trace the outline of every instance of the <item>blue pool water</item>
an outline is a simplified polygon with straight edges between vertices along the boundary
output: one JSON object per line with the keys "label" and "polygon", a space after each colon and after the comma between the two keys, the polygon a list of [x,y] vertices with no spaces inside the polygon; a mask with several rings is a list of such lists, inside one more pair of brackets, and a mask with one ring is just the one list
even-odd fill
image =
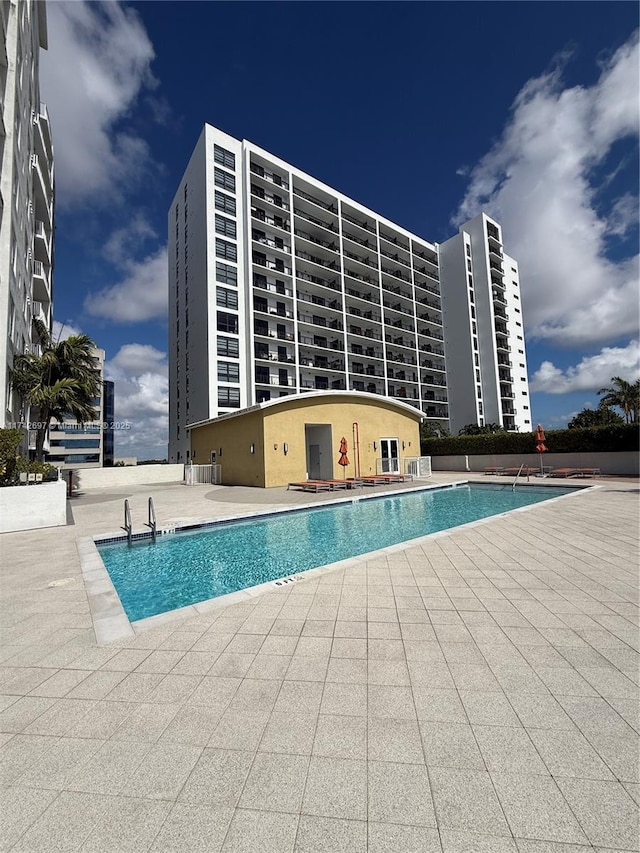
{"label": "blue pool water", "polygon": [[423,490],[346,502],[312,509],[298,510],[213,525],[159,536],[156,542],[144,539],[129,545],[125,542],[98,545],[98,549],[128,617],[133,621],[320,566],[566,494],[572,490],[561,487],[519,487],[466,484],[460,486]]}

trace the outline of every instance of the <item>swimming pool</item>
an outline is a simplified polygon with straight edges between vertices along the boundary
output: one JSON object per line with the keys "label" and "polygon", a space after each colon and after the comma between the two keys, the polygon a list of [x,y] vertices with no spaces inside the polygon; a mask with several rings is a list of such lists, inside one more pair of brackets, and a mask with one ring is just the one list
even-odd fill
{"label": "swimming pool", "polygon": [[96,540],[97,547],[129,620],[134,621],[373,551],[467,523],[575,492],[576,488],[523,486],[513,490],[512,486],[467,483],[336,502],[318,507],[279,512],[182,529],[153,541],[146,537],[132,543]]}

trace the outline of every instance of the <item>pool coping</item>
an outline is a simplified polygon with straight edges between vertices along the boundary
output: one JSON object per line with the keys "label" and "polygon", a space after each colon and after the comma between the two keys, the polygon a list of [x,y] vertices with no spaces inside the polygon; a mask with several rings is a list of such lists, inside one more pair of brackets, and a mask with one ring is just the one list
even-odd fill
{"label": "pool coping", "polygon": [[[541,504],[535,503],[479,519],[339,561],[288,575],[250,587],[131,622],[126,614],[112,580],[98,551],[97,544],[127,540],[121,532],[80,537],[76,541],[81,569],[97,643],[101,646],[132,637],[141,632],[187,617],[193,617],[249,600],[292,583],[302,582],[342,569],[346,569],[374,559],[420,545],[423,541],[482,524],[520,512],[532,510]],[[414,488],[406,488],[377,494],[355,495],[288,507],[279,507],[213,519],[193,519],[182,524],[165,525],[158,530],[161,535],[177,530],[202,529],[232,522],[366,500],[383,498],[419,491],[453,488],[470,483],[478,484],[478,480],[458,480],[445,484],[422,484]],[[553,487],[567,488],[567,493],[544,501],[545,505],[602,487],[593,483],[562,485],[554,482]],[[132,535],[135,540],[151,538],[151,532],[145,531]],[[521,489],[543,485],[537,482],[532,484],[522,483]],[[505,486],[505,483],[486,483],[486,485]]]}

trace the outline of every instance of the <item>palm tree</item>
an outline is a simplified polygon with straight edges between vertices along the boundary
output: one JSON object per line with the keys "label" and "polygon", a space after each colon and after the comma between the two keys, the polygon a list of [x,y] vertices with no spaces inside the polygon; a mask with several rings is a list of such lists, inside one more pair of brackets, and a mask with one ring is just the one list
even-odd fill
{"label": "palm tree", "polygon": [[70,414],[79,424],[96,420],[98,416],[94,400],[101,392],[102,382],[92,354],[95,344],[87,335],[75,335],[54,344],[43,322],[37,321],[43,354],[27,353],[15,356],[11,381],[13,389],[21,398],[23,403],[38,411],[36,437],[36,459],[44,462],[44,444],[51,419],[62,420]]}
{"label": "palm tree", "polygon": [[597,393],[603,395],[600,405],[609,407],[613,406],[621,409],[624,413],[626,423],[637,423],[640,407],[639,403],[640,389],[640,378],[635,383],[631,383],[618,376],[612,378],[612,387],[600,389]]}

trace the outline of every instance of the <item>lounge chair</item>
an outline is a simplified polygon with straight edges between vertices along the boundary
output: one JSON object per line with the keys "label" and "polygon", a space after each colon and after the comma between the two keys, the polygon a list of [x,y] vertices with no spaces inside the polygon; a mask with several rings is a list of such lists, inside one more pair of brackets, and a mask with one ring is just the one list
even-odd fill
{"label": "lounge chair", "polygon": [[329,484],[331,490],[347,489],[349,485],[346,480],[334,479],[323,480],[322,482]]}
{"label": "lounge chair", "polygon": [[288,489],[293,488],[297,488],[306,491],[311,491],[315,492],[324,491],[330,491],[331,487],[330,483],[323,481],[318,481],[308,480],[306,481],[296,482],[288,484]]}
{"label": "lounge chair", "polygon": [[540,472],[540,467],[510,467],[505,469],[499,473],[509,476],[515,476],[519,474],[522,476],[530,476]]}
{"label": "lounge chair", "polygon": [[554,477],[564,477],[566,478],[577,475],[578,469],[567,467],[552,469],[549,476]]}
{"label": "lounge chair", "polygon": [[595,477],[601,475],[601,468],[579,468],[575,470],[576,476],[583,477]]}
{"label": "lounge chair", "polygon": [[493,474],[497,475],[501,475],[505,472],[505,468],[501,466],[488,466],[483,469],[485,475]]}
{"label": "lounge chair", "polygon": [[402,474],[398,472],[384,473],[376,475],[376,478],[385,482],[393,483],[404,482],[408,480],[410,481],[414,478],[409,474]]}

